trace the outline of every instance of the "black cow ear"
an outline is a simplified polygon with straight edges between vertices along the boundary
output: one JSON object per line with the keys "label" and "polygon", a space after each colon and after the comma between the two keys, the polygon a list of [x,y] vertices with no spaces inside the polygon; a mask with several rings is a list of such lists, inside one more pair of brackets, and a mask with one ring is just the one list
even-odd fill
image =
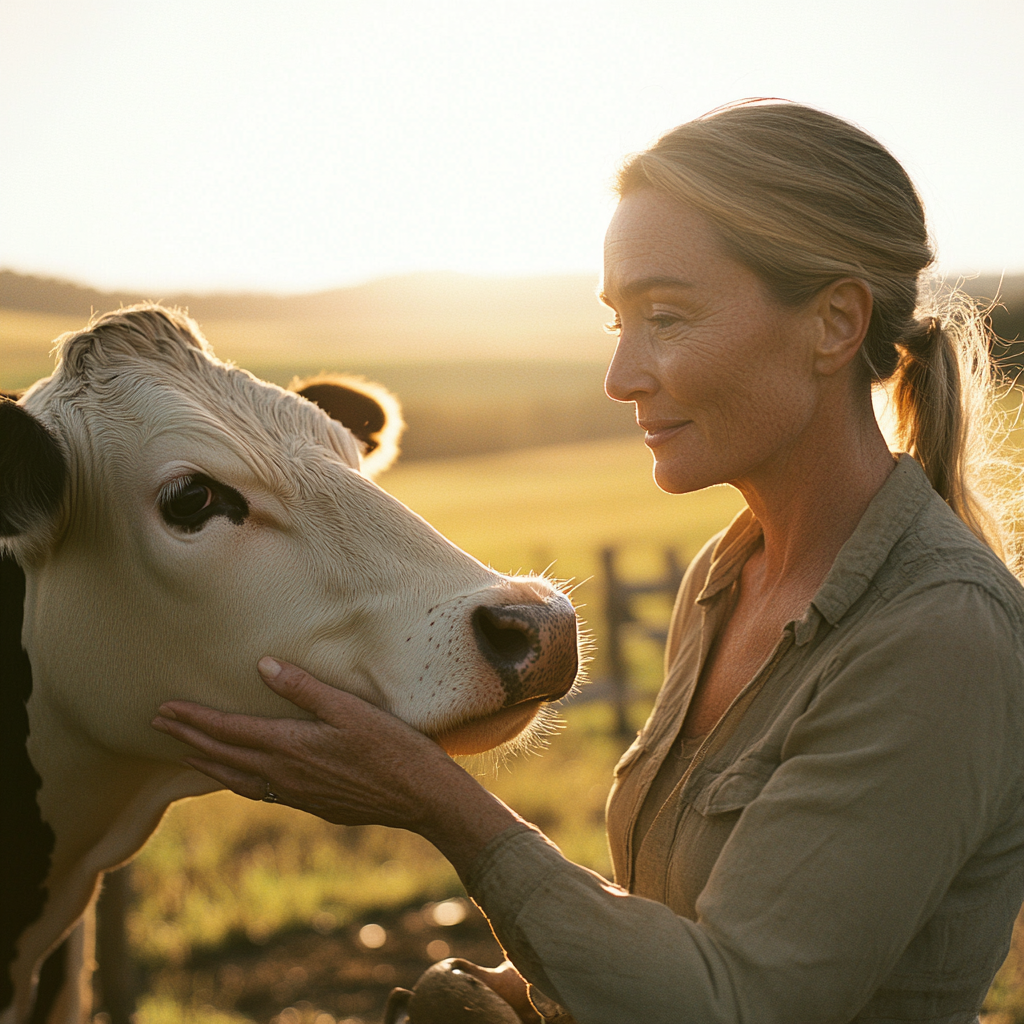
{"label": "black cow ear", "polygon": [[370,477],[390,466],[398,455],[398,444],[404,425],[398,400],[380,385],[360,379],[340,376],[319,376],[314,378],[293,380],[289,388],[316,404],[330,416],[351,431],[362,444],[364,449],[363,469]]}
{"label": "black cow ear", "polygon": [[367,454],[379,447],[378,435],[386,424],[386,412],[372,396],[342,384],[331,381],[316,381],[301,385],[296,392],[320,407],[332,418],[340,422],[362,441]]}
{"label": "black cow ear", "polygon": [[23,408],[7,398],[0,400],[0,537],[13,537],[31,531],[50,519],[58,508],[64,493],[67,471],[65,459],[58,442],[42,423]]}

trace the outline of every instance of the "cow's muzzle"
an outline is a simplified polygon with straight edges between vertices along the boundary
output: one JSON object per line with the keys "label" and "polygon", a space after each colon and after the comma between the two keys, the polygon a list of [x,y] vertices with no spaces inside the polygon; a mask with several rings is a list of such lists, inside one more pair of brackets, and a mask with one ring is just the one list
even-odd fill
{"label": "cow's muzzle", "polygon": [[578,671],[577,622],[571,602],[561,594],[555,594],[538,603],[478,606],[472,615],[473,629],[480,652],[499,675],[506,695],[505,708],[530,700],[555,701],[566,695],[572,687]]}

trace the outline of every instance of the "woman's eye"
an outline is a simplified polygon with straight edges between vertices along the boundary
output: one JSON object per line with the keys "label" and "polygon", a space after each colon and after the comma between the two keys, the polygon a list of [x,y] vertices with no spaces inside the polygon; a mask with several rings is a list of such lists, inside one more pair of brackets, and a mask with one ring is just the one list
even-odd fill
{"label": "woman's eye", "polygon": [[216,516],[224,516],[237,525],[242,524],[248,515],[248,504],[239,492],[232,488],[204,476],[183,477],[164,488],[158,502],[161,514],[167,524],[195,533],[208,521]]}
{"label": "woman's eye", "polygon": [[668,314],[658,314],[648,318],[648,322],[657,328],[662,329],[671,327],[677,324],[680,318],[676,316]]}

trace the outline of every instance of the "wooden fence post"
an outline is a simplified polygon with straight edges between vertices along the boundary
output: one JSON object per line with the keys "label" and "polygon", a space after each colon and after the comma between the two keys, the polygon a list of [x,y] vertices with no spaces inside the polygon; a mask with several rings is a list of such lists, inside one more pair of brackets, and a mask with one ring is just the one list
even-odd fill
{"label": "wooden fence post", "polygon": [[607,629],[604,654],[608,668],[608,677],[611,688],[611,700],[615,717],[615,735],[628,738],[630,731],[628,708],[628,672],[622,649],[621,631],[624,624],[632,620],[627,594],[617,574],[617,550],[613,547],[605,547],[601,553],[605,585],[605,616]]}
{"label": "wooden fence post", "polygon": [[127,938],[126,917],[131,898],[130,865],[105,874],[97,908],[96,945],[97,973],[103,1010],[109,1015],[110,1024],[131,1024],[136,1009],[139,987],[137,967],[132,957]]}
{"label": "wooden fence post", "polygon": [[680,562],[674,549],[666,548],[664,552],[664,569],[661,577],[627,583],[619,575],[617,563],[617,549],[609,546],[601,550],[601,557],[604,579],[606,632],[603,651],[607,667],[610,698],[614,710],[616,735],[626,738],[633,734],[629,717],[630,685],[629,670],[623,646],[624,635],[627,627],[634,625],[650,640],[663,644],[667,636],[667,624],[643,623],[636,614],[632,602],[635,597],[652,594],[664,594],[673,600],[681,582],[685,568]]}

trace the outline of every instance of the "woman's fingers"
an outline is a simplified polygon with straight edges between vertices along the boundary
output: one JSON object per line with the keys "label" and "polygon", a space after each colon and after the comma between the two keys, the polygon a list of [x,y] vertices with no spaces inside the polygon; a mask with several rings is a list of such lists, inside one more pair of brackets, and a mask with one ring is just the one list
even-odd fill
{"label": "woman's fingers", "polygon": [[353,695],[323,684],[296,666],[264,658],[258,668],[271,689],[316,717],[311,721],[305,718],[264,718],[227,713],[186,701],[166,701],[152,724],[158,730],[192,747],[196,752],[185,762],[237,793],[254,800],[266,798],[268,785],[280,801],[340,825],[382,824],[418,832],[436,845],[462,874],[494,836],[520,819],[456,765],[436,742],[399,719]]}
{"label": "woman's fingers", "polygon": [[257,667],[266,684],[276,693],[302,709],[310,712],[325,721],[331,721],[333,717],[346,702],[356,701],[362,703],[359,699],[324,683],[297,666],[269,657],[263,657]]}
{"label": "woman's fingers", "polygon": [[210,761],[215,761],[234,769],[255,775],[259,774],[262,752],[259,748],[268,739],[266,726],[273,721],[226,714],[186,702],[170,702],[161,707],[160,713],[151,723],[152,727],[192,747]]}
{"label": "woman's fingers", "polygon": [[[265,656],[258,664],[258,669],[269,687],[298,707],[313,714],[324,724],[345,736],[350,750],[352,744],[364,743],[375,748],[384,742],[403,746],[408,751],[410,747],[424,747],[434,753],[438,743],[402,720],[355,695],[324,683],[297,666]],[[303,732],[301,737],[309,739],[313,736],[310,732]]]}
{"label": "woman's fingers", "polygon": [[168,701],[161,705],[152,726],[204,750],[195,740],[201,737],[235,747],[256,748],[274,744],[280,731],[294,721],[290,719],[272,719],[222,712],[207,706],[187,701]]}

